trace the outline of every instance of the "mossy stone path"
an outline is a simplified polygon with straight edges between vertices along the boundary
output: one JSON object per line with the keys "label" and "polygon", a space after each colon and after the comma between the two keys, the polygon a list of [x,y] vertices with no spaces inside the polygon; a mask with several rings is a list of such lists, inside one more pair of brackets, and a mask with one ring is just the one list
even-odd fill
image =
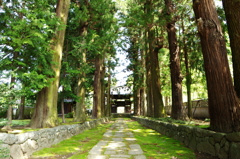
{"label": "mossy stone path", "polygon": [[121,118],[117,118],[115,122],[109,130],[105,133],[104,134],[102,140],[99,141],[90,151],[88,157],[88,159],[146,159],[146,156],[144,155],[142,150],[139,144],[136,143],[136,139],[134,137],[133,133],[128,130],[128,126],[125,123],[124,119]]}

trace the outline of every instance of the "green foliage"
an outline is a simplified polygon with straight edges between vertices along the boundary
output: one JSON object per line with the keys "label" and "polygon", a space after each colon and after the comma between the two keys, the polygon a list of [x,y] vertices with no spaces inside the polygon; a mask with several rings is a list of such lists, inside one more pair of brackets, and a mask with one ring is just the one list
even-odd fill
{"label": "green foliage", "polygon": [[68,114],[65,114],[65,118],[73,118],[74,114],[73,112],[69,112]]}
{"label": "green foliage", "polygon": [[19,99],[18,97],[22,96],[21,95],[21,91],[19,91],[19,90],[15,88],[11,88],[6,84],[4,84],[0,83],[0,117],[5,117],[6,115],[7,110],[10,105],[15,106],[19,105],[18,104],[17,99]]}
{"label": "green foliage", "polygon": [[[33,115],[34,107],[32,106],[33,107],[25,106],[24,111],[24,119],[31,119],[32,115]],[[17,111],[16,117],[18,117],[19,113],[19,108]],[[25,103],[28,104],[30,103]]]}
{"label": "green foliage", "polygon": [[[93,77],[95,69],[94,66],[95,56],[100,55],[104,58],[110,59],[114,57],[115,51],[113,46],[116,40],[116,33],[118,28],[115,25],[116,19],[115,21],[114,14],[115,10],[114,3],[110,1],[87,1],[75,2],[71,3],[71,6],[68,18],[68,22],[65,39],[65,44],[64,48],[66,48],[63,53],[63,59],[61,71],[61,77],[60,84],[64,89],[60,96],[60,100],[63,98],[71,98],[78,102],[77,92],[76,89],[78,86],[78,80],[83,78],[84,82],[80,86],[85,88],[87,94],[93,90]],[[86,55],[86,60],[85,62],[84,55]]]}
{"label": "green foliage", "polygon": [[[12,120],[12,126],[25,126],[29,124],[30,120],[29,119],[25,120],[27,119],[23,120]],[[6,119],[2,118],[0,118],[0,126],[2,126],[6,125],[7,121]]]}
{"label": "green foliage", "polygon": [[60,26],[59,20],[57,19],[53,10],[54,8],[51,1],[46,2],[44,1],[35,0],[33,1],[24,1],[24,3],[20,1],[13,2],[11,6],[6,2],[2,3],[4,4],[3,10],[0,14],[0,20],[1,32],[0,43],[2,44],[0,47],[0,72],[9,77],[13,72],[17,80],[21,82],[24,86],[24,90],[27,94],[32,92],[37,91],[48,85],[51,81],[51,76],[54,74],[50,66],[52,56],[52,52],[50,46],[52,37],[55,32]]}
{"label": "green foliage", "polygon": [[10,157],[9,152],[10,154],[10,150],[6,147],[4,147],[1,140],[0,141],[0,158],[9,158]]}

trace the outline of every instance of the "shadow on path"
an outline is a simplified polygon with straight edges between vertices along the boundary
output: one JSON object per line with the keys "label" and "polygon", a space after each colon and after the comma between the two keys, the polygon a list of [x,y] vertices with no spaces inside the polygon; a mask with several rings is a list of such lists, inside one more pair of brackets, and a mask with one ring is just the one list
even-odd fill
{"label": "shadow on path", "polygon": [[142,150],[139,144],[137,144],[133,134],[131,131],[130,133],[127,126],[125,123],[124,119],[120,118],[117,118],[115,122],[109,130],[103,135],[103,139],[96,144],[90,151],[88,157],[88,159],[125,159],[129,158],[140,159],[146,159],[146,156],[144,155]]}

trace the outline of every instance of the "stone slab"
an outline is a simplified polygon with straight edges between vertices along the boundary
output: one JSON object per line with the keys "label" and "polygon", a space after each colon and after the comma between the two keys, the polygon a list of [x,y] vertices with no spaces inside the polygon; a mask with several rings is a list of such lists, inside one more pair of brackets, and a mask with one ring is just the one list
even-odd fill
{"label": "stone slab", "polygon": [[88,155],[88,159],[107,159],[107,156],[101,155]]}

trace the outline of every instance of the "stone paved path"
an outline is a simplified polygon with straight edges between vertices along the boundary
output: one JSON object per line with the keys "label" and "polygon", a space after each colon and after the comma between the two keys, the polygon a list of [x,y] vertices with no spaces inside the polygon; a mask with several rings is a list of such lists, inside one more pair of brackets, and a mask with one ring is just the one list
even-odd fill
{"label": "stone paved path", "polygon": [[112,126],[103,136],[102,140],[99,141],[90,151],[88,157],[88,159],[146,159],[146,156],[144,155],[142,150],[139,144],[136,144],[136,139],[135,139],[133,134],[128,129],[127,125],[126,125],[124,120],[120,118],[118,118]]}

